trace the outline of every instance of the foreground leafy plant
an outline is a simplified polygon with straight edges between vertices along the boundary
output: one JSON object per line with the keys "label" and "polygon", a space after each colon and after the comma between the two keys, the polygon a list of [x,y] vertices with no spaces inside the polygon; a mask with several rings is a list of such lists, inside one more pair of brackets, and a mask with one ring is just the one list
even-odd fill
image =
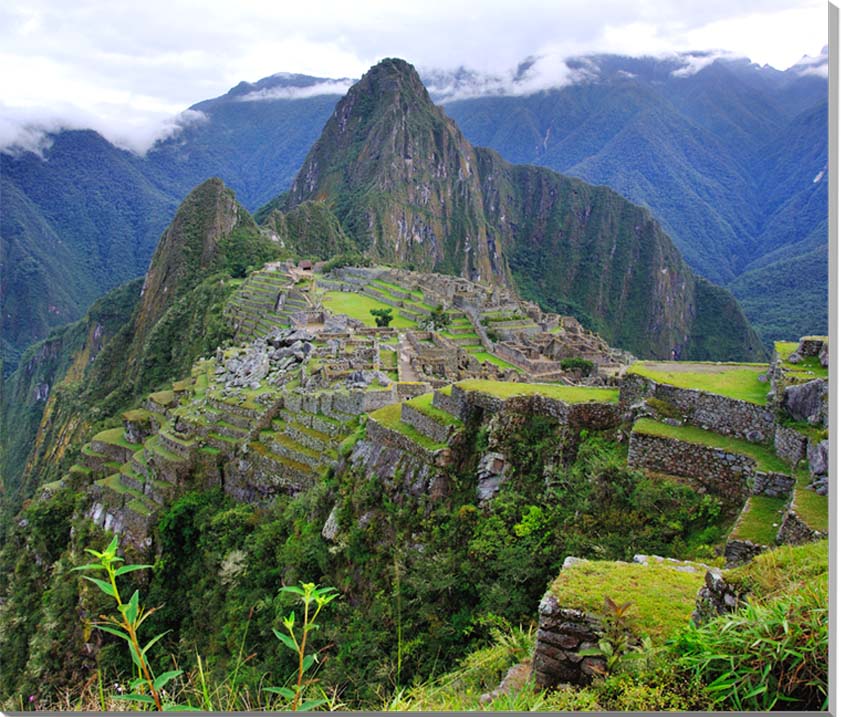
{"label": "foreground leafy plant", "polygon": [[296,629],[296,615],[293,609],[283,621],[286,633],[273,628],[273,633],[286,647],[298,656],[297,680],[295,688],[281,687],[264,688],[264,691],[281,695],[291,701],[291,710],[308,711],[325,703],[326,699],[319,699],[302,702],[302,697],[305,685],[304,675],[318,659],[315,653],[306,654],[308,634],[319,627],[315,621],[323,608],[339,596],[334,587],[319,588],[313,583],[303,583],[299,586],[286,586],[281,588],[280,592],[295,595],[303,604],[303,616],[300,628]]}
{"label": "foreground leafy plant", "polygon": [[73,568],[79,571],[97,571],[106,573],[106,580],[89,576],[82,577],[95,585],[104,593],[115,600],[119,617],[102,615],[96,625],[100,630],[116,636],[126,641],[133,662],[139,674],[130,684],[132,690],[131,694],[115,696],[114,699],[129,701],[155,706],[157,710],[187,709],[162,701],[163,688],[173,679],[181,675],[183,670],[171,670],[155,676],[147,657],[148,650],[167,633],[161,633],[150,640],[145,646],[141,647],[138,635],[138,628],[156,609],[144,609],[139,603],[139,593],[136,589],[127,602],[123,601],[115,578],[132,572],[153,567],[146,564],[118,565],[125,561],[117,555],[118,537],[114,536],[108,547],[102,552],[86,548],[86,552],[98,559],[99,563],[92,563]]}
{"label": "foreground leafy plant", "polygon": [[704,683],[707,691],[716,705],[741,711],[778,709],[782,702],[807,710],[826,710],[828,705],[828,596],[825,585],[804,586],[794,593],[778,597],[765,603],[749,603],[735,612],[712,619],[699,628],[691,624],[671,642],[678,657],[677,664]]}

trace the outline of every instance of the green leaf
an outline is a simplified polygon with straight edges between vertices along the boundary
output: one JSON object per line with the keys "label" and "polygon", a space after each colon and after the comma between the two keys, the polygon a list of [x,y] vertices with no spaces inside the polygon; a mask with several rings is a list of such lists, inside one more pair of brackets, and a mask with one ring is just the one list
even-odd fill
{"label": "green leaf", "polygon": [[313,653],[305,656],[302,663],[303,671],[307,671],[316,661],[316,657]]}
{"label": "green leaf", "polygon": [[126,608],[123,612],[128,622],[133,625],[135,623],[139,609],[139,591],[135,590],[128,603],[124,607]]}
{"label": "green leaf", "polygon": [[263,691],[279,695],[289,700],[293,700],[295,697],[295,693],[292,689],[285,687],[268,687],[263,689]]}
{"label": "green leaf", "polygon": [[85,580],[87,580],[93,583],[99,587],[102,592],[111,597],[116,597],[116,595],[113,587],[110,583],[97,578],[95,578],[88,576],[83,576]]}
{"label": "green leaf", "polygon": [[134,701],[146,704],[155,704],[154,698],[148,695],[132,694],[127,695],[114,695],[113,699],[117,700],[126,701]]}
{"label": "green leaf", "polygon": [[87,564],[72,568],[71,572],[72,571],[91,570],[105,570],[105,568],[102,564],[93,563],[91,564]]}
{"label": "green leaf", "polygon": [[105,625],[96,625],[97,628],[107,633],[109,633],[119,637],[127,641],[130,641],[130,636],[125,632],[109,626]]}
{"label": "green leaf", "polygon": [[151,639],[143,649],[141,653],[145,656],[148,651],[152,646],[166,635],[171,630],[168,630],[158,635]]}
{"label": "green leaf", "polygon": [[300,596],[304,596],[305,594],[304,590],[297,586],[285,586],[280,588],[280,592],[292,593]]}
{"label": "green leaf", "polygon": [[153,568],[155,566],[148,564],[136,565],[126,565],[119,568],[115,571],[115,576],[119,576],[127,573],[135,571],[149,568]]}
{"label": "green leaf", "polygon": [[278,639],[291,650],[297,653],[298,647],[290,636],[283,633],[278,630],[273,628],[273,632]]}
{"label": "green leaf", "polygon": [[183,674],[183,670],[168,671],[163,673],[154,680],[153,685],[155,691],[159,691],[171,680]]}
{"label": "green leaf", "polygon": [[326,703],[328,701],[324,699],[319,699],[315,700],[311,700],[304,702],[298,706],[296,711],[310,711],[319,706]]}
{"label": "green leaf", "polygon": [[129,641],[128,643],[132,659],[136,666],[141,669],[143,668],[143,662],[140,656],[137,651],[133,642]]}
{"label": "green leaf", "polygon": [[118,547],[118,536],[115,534],[111,542],[104,552],[102,556],[107,556],[112,558],[116,556],[116,552]]}

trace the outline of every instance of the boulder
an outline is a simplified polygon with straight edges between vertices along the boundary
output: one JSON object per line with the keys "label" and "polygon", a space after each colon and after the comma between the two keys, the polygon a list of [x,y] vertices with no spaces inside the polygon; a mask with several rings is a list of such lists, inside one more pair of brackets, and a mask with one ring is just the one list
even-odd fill
{"label": "boulder", "polygon": [[813,477],[828,475],[829,457],[829,444],[828,440],[823,440],[818,443],[810,441],[807,450],[807,456],[810,473]]}
{"label": "boulder", "polygon": [[825,405],[828,391],[828,382],[824,379],[816,379],[806,383],[785,387],[783,399],[783,407],[793,419],[800,421],[807,421],[814,425],[823,424],[826,409]]}

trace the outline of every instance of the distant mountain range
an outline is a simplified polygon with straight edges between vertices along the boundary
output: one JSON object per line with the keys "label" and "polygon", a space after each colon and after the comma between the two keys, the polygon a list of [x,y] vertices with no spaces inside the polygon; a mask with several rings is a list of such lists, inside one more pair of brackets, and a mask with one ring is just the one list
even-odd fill
{"label": "distant mountain range", "polygon": [[[471,144],[493,148],[510,162],[538,164],[611,188],[651,210],[696,272],[732,288],[765,341],[827,330],[827,83],[822,74],[826,58],[810,60],[783,72],[737,60],[697,54],[664,59],[591,56],[556,65],[543,58],[528,59],[509,77],[490,77],[466,70],[423,74],[431,95],[459,125]],[[2,342],[7,371],[22,349],[54,327],[75,319],[105,290],[145,271],[157,241],[180,201],[210,175],[222,178],[252,212],[287,189],[351,80],[281,74],[252,83],[241,83],[226,94],[191,107],[200,117],[141,157],[115,147],[92,131],[64,131],[54,135],[42,156],[26,151],[0,154],[3,211],[0,215],[0,259],[8,269],[0,280],[3,309]]]}

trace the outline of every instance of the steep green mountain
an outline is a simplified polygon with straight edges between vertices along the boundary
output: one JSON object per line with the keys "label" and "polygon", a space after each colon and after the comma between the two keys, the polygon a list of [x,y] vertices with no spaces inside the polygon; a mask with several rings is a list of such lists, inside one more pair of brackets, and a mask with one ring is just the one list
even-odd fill
{"label": "steep green mountain", "polygon": [[[791,246],[795,258],[826,216],[826,177],[812,183],[826,165],[826,80],[795,67],[785,73],[741,61],[715,60],[696,72],[687,71],[687,58],[659,59],[601,55],[568,61],[572,81],[558,88],[533,93],[504,83],[489,94],[486,79],[466,71],[426,74],[431,95],[454,118],[471,144],[491,147],[511,162],[543,165],[592,183],[608,185],[627,198],[650,209],[696,272],[722,284],[758,267],[768,253]],[[180,200],[209,176],[221,176],[250,211],[287,189],[348,82],[281,73],[254,83],[241,83],[224,95],[192,106],[194,113],[175,135],[156,144],[143,158],[116,148],[92,131],[57,132],[44,155],[0,153],[4,212],[0,218],[0,251],[8,270],[0,279],[0,293],[5,309],[1,340],[8,373],[27,344],[44,337],[50,328],[78,318],[103,291],[145,271],[156,242]],[[792,334],[792,315],[768,323],[769,313],[754,307],[773,306],[775,296],[768,283],[749,281],[749,318],[764,327],[763,339]],[[802,314],[815,316],[808,333],[823,333],[822,308],[806,291]],[[522,63],[518,77],[528,81],[533,61]]]}
{"label": "steep green mountain", "polygon": [[[709,356],[709,351],[689,337],[700,334],[700,325],[712,330],[706,337],[709,346],[720,345],[719,356],[737,359],[760,357],[763,351],[732,296],[722,289],[698,283],[667,236],[648,213],[607,188],[591,186],[544,169],[509,165],[493,151],[473,148],[456,126],[431,101],[416,71],[402,60],[385,60],[368,72],[339,103],[285,197],[273,202],[289,211],[307,202],[327,202],[359,250],[374,259],[514,286],[550,310],[573,311],[613,343],[645,356]],[[724,309],[731,322],[708,322],[710,312]]]}
{"label": "steep green mountain", "polygon": [[55,405],[71,399],[84,381],[86,373],[108,343],[132,317],[140,298],[141,281],[137,279],[113,290],[95,302],[83,319],[54,330],[48,338],[31,346],[23,355],[17,370],[3,383],[0,417],[0,462],[3,477],[2,490],[13,502],[20,487],[18,482],[33,449],[43,451],[44,460],[52,460],[63,453],[78,428],[82,416],[77,416],[50,435],[51,446],[44,446],[45,431],[36,447],[35,440],[43,420],[45,426],[50,425]]}
{"label": "steep green mountain", "polygon": [[230,338],[230,329],[221,317],[222,304],[249,270],[279,256],[279,244],[261,233],[254,221],[220,180],[212,178],[193,190],[183,202],[159,244],[142,285],[136,280],[114,291],[94,306],[87,318],[60,331],[56,336],[32,348],[14,374],[4,383],[4,487],[11,497],[30,495],[35,486],[60,473],[79,446],[73,442],[101,420],[128,406],[134,398],[188,372],[195,358],[207,354]]}
{"label": "steep green mountain", "polygon": [[143,273],[147,266],[150,251],[176,204],[174,197],[160,191],[144,174],[141,161],[136,155],[117,149],[93,131],[60,132],[42,158],[30,152],[14,157],[0,153],[3,207],[0,217],[0,250],[5,261],[0,296],[3,306],[2,344],[18,350],[45,335],[50,328],[78,319],[89,305],[105,291]]}

